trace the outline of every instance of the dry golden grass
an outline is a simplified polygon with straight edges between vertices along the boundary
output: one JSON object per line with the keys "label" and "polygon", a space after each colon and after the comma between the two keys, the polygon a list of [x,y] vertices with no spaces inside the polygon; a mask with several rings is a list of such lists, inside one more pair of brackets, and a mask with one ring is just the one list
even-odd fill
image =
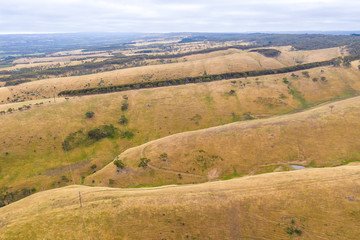
{"label": "dry golden grass", "polygon": [[[279,48],[283,53],[279,58],[268,58],[257,53],[233,49],[184,57],[188,60],[183,62],[183,58],[178,59],[179,63],[174,63],[158,65],[153,65],[124,69],[81,76],[57,78],[40,80],[6,88],[0,88],[0,102],[7,102],[7,98],[13,99],[19,97],[32,100],[45,97],[46,98],[52,97],[55,85],[57,93],[64,90],[103,86],[116,85],[137,82],[172,79],[184,77],[189,77],[202,76],[205,72],[208,74],[217,74],[229,72],[234,72],[265,69],[273,69],[296,64],[299,59],[304,63],[315,61],[321,61],[331,59],[341,55],[341,48],[334,48],[310,51],[290,51],[290,47]],[[10,88],[12,95],[7,94]]]}
{"label": "dry golden grass", "polygon": [[[299,71],[295,73],[301,77],[295,79],[291,78],[290,73],[264,77],[222,81],[152,89],[148,89],[101,95],[72,98],[68,101],[55,104],[49,104],[40,108],[35,107],[27,111],[0,116],[0,139],[0,161],[2,162],[0,174],[0,185],[20,189],[24,187],[35,186],[38,190],[42,187],[46,189],[69,183],[61,181],[63,175],[75,183],[81,183],[81,176],[86,176],[95,171],[90,168],[95,163],[97,171],[113,160],[115,156],[127,149],[147,142],[181,132],[211,127],[241,120],[247,112],[260,117],[285,113],[321,102],[335,99],[341,97],[348,97],[357,93],[360,87],[355,79],[359,79],[360,71],[354,68],[350,69],[326,67],[309,70],[311,77],[325,76],[329,81],[325,82],[319,81],[315,83],[310,79],[303,77]],[[89,146],[81,146],[67,153],[62,150],[61,144],[66,136],[79,130],[88,130],[104,124],[113,124],[120,129],[133,131],[135,136],[132,140],[120,139],[105,139]],[[281,81],[286,76],[292,83],[291,88],[299,87],[303,89],[301,93],[293,95],[289,93],[288,85]],[[128,112],[121,112],[120,108],[124,95],[128,96],[130,105]],[[122,126],[117,123],[123,113],[129,120],[128,126]],[[87,111],[95,111],[95,119],[87,120],[84,115]],[[168,173],[170,183],[179,181],[177,174]],[[200,180],[192,175],[183,177],[183,181],[191,182]],[[236,91],[233,96],[229,94],[230,90]],[[69,171],[71,167],[63,168],[71,164],[72,176]],[[336,75],[345,76],[340,78],[331,77]],[[164,183],[160,178],[158,184]]]}
{"label": "dry golden grass", "polygon": [[0,111],[6,111],[10,108],[16,109],[14,110],[17,111],[19,107],[23,107],[25,105],[29,105],[32,107],[36,107],[36,108],[49,104],[51,104],[63,102],[65,101],[65,98],[55,98],[55,101],[54,98],[51,98],[47,99],[42,99],[34,100],[23,102],[18,102],[6,104],[0,104]]}
{"label": "dry golden grass", "polygon": [[41,67],[47,68],[54,67],[59,67],[79,65],[85,62],[95,61],[96,62],[103,61],[107,59],[108,58],[91,58],[89,59],[84,60],[80,61],[79,60],[75,60],[67,61],[69,60],[63,61],[43,62],[39,63],[19,64],[17,64],[14,66],[3,68],[0,69],[2,72],[2,70],[7,71],[20,69],[24,68]]}
{"label": "dry golden grass", "polygon": [[[168,186],[154,188],[130,189],[72,186],[38,193],[0,209],[0,239],[154,239],[295,239],[357,239],[360,233],[360,165],[352,165],[333,168],[307,169],[297,171],[265,174],[224,181],[219,181],[196,185]],[[79,206],[79,192],[81,193],[82,207]],[[291,229],[299,232],[290,234]]]}
{"label": "dry golden grass", "polygon": [[51,62],[66,62],[79,59],[86,58],[96,58],[98,57],[103,58],[107,58],[113,56],[109,53],[98,53],[94,54],[83,54],[77,55],[63,56],[43,57],[39,58],[33,57],[21,58],[14,61],[15,64],[30,64],[34,63]]}
{"label": "dry golden grass", "polygon": [[[340,165],[352,161],[360,161],[360,144],[359,140],[360,130],[360,96],[350,99],[324,105],[304,112],[265,119],[234,123],[202,130],[180,133],[147,143],[137,147],[126,150],[118,158],[128,165],[124,170],[118,170],[115,165],[111,163],[107,166],[86,179],[85,183],[103,186],[109,186],[109,178],[115,181],[110,186],[124,186],[149,185],[179,183],[201,182],[209,179],[248,175],[265,172],[269,172],[289,169],[289,164],[298,164],[306,166],[315,166],[319,167]],[[147,168],[137,168],[141,158],[152,159]],[[168,154],[166,162],[159,156],[164,153]]]}

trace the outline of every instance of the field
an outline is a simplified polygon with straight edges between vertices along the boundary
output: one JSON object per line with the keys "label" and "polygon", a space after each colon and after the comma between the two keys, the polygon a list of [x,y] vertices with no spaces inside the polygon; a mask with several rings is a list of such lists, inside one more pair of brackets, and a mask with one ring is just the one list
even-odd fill
{"label": "field", "polygon": [[[27,110],[16,110],[17,105],[12,105],[15,110],[11,113],[6,113],[0,117],[0,136],[6,136],[0,144],[2,162],[0,176],[1,185],[13,190],[25,188],[47,189],[74,183],[82,183],[85,177],[111,162],[118,154],[129,148],[157,139],[181,132],[211,127],[252,118],[262,118],[291,112],[328,101],[354,96],[358,93],[360,86],[356,80],[360,73],[356,68],[326,67],[309,70],[310,79],[299,72],[294,72],[298,77],[292,78],[290,73],[263,77],[221,81],[153,89],[137,90],[119,93],[72,98],[47,104],[34,104]],[[85,141],[69,151],[64,151],[62,144],[68,136],[78,131],[86,132],[112,123],[118,130],[118,135],[113,138],[105,138],[95,142]],[[122,125],[118,123],[123,114],[128,120],[128,124]],[[96,116],[88,120],[84,114],[92,110]],[[122,102],[128,102],[129,106],[127,111],[121,111]],[[124,132],[132,132],[134,136],[120,137]],[[282,79],[286,77],[290,83],[284,83]],[[322,81],[320,77],[325,77],[326,81]],[[319,78],[316,83],[312,78]],[[128,100],[123,99],[126,94]]]}
{"label": "field", "polygon": [[[327,104],[303,112],[266,119],[238,122],[222,126],[196,131],[181,133],[150,142],[140,146],[126,150],[118,157],[127,167],[119,169],[112,163],[94,174],[88,177],[84,183],[105,186],[120,186],[124,187],[142,185],[154,185],[163,184],[200,182],[220,178],[225,178],[256,174],[275,171],[285,171],[292,169],[291,164],[314,167],[326,167],[342,165],[352,161],[360,161],[359,131],[360,97],[350,99]],[[151,159],[147,166],[142,168],[138,166],[142,158]]]}
{"label": "field", "polygon": [[[142,239],[145,235],[147,239],[357,239],[360,229],[359,219],[360,215],[360,164],[332,168],[308,169],[288,172],[265,174],[203,184],[136,189],[125,189],[77,186],[71,186],[38,193],[0,209],[0,239]],[[79,200],[79,193],[81,197],[81,208]]]}
{"label": "field", "polygon": [[218,51],[210,53],[187,56],[183,58],[170,60],[172,63],[165,64],[144,66],[104,72],[88,75],[39,80],[14,86],[10,86],[5,88],[0,88],[0,101],[3,103],[9,102],[30,100],[53,97],[54,92],[58,93],[64,90],[88,88],[103,86],[107,86],[138,82],[144,82],[158,80],[174,79],[184,77],[191,77],[232,72],[246,71],[266,69],[275,69],[300,63],[307,63],[315,61],[320,61],[329,60],[342,55],[342,50],[338,48],[325,49],[309,51],[291,51],[290,47],[279,48],[282,53],[278,58],[272,58],[266,57],[258,53],[234,49],[230,49],[225,51]]}
{"label": "field", "polygon": [[[95,36],[89,43],[86,35],[78,35],[78,41],[71,42],[71,35],[58,35],[34,36],[26,50],[19,39],[0,38],[12,49],[3,49],[0,64],[8,67],[0,68],[0,239],[144,239],[244,239],[356,239],[360,233],[360,59],[357,35],[310,35],[245,34],[241,35],[180,33],[176,34],[145,34],[141,36]],[[122,84],[134,84],[125,88]]]}

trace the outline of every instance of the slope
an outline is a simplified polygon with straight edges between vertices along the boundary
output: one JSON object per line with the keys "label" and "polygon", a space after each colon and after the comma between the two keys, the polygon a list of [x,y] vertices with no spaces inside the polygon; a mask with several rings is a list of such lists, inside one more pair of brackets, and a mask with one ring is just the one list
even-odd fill
{"label": "slope", "polygon": [[[123,189],[76,186],[71,186],[38,193],[0,209],[0,239],[143,239],[146,235],[146,239],[357,239],[360,233],[360,165],[350,165],[335,168],[309,169],[289,172],[273,173],[195,185],[172,186],[138,189]],[[79,194],[81,195],[82,207],[79,202]]]}

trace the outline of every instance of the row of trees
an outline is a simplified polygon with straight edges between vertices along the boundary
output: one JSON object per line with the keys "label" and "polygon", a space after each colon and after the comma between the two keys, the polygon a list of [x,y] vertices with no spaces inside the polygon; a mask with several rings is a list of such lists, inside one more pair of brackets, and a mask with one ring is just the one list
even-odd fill
{"label": "row of trees", "polygon": [[114,66],[121,66],[120,68],[125,68],[134,65],[138,64],[143,61],[148,60],[162,59],[177,58],[188,56],[196,54],[201,54],[230,49],[230,48],[234,48],[243,50],[250,49],[257,47],[264,47],[264,45],[237,45],[235,46],[231,46],[212,48],[204,49],[204,50],[188,52],[179,54],[173,54],[149,55],[145,54],[132,56],[122,56],[116,57],[102,61],[96,62],[88,62],[81,64],[72,66],[54,67],[49,68],[45,69],[31,68],[23,68],[16,71],[0,71],[0,73],[5,75],[9,75],[11,76],[1,77],[0,81],[4,81],[7,82],[12,81],[8,86],[21,84],[25,80],[17,81],[12,80],[29,79],[35,79],[40,78],[43,76],[56,76],[65,75],[71,73],[74,75],[84,75],[94,73],[95,70],[102,71],[106,71],[118,69],[119,67],[115,68]]}
{"label": "row of trees", "polygon": [[[58,95],[61,96],[67,95],[68,96],[86,95],[106,93],[113,92],[117,92],[135,89],[149,88],[160,87],[168,86],[181,85],[192,83],[208,82],[221,80],[259,76],[285,73],[302,70],[309,69],[317,67],[333,65],[337,65],[338,61],[342,59],[336,58],[331,60],[326,61],[309,63],[288,67],[277,69],[261,70],[241,72],[226,73],[222,74],[208,75],[193,77],[182,78],[170,80],[165,80],[148,82],[140,83],[135,83],[119,85],[103,87],[61,91]],[[360,59],[360,55],[352,56],[352,59]]]}

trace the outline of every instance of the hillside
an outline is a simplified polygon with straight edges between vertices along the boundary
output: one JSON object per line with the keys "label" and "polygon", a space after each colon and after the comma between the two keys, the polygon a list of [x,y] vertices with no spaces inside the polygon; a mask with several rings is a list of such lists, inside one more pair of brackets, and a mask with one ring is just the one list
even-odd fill
{"label": "hillside", "polygon": [[157,80],[174,79],[184,77],[191,77],[232,72],[246,71],[268,69],[275,69],[295,65],[299,63],[308,63],[316,61],[330,60],[345,53],[341,48],[336,48],[308,51],[291,51],[289,47],[280,47],[281,54],[278,58],[267,57],[255,52],[233,49],[209,53],[192,55],[177,59],[170,59],[172,63],[135,67],[80,76],[67,77],[39,80],[14,86],[0,88],[0,102],[4,103],[8,102],[49,98],[63,90],[89,88],[115,85],[138,82],[144,82]]}
{"label": "hillside", "polygon": [[[291,164],[313,167],[325,167],[341,165],[353,161],[359,161],[360,137],[360,96],[350,99],[327,104],[302,112],[265,119],[241,122],[195,131],[180,133],[147,143],[127,150],[121,154],[117,158],[127,166],[122,169],[117,167],[112,163],[94,174],[87,177],[85,183],[100,186],[128,186],[202,182],[213,179],[241,176],[277,171],[287,171],[292,169]],[[150,160],[147,164],[141,166],[142,159]]]}
{"label": "hillside", "polygon": [[[0,239],[141,239],[145,236],[149,239],[292,239],[357,239],[360,233],[360,191],[360,164],[332,168],[310,169],[288,172],[265,174],[223,181],[216,181],[203,184],[136,189],[122,189],[98,187],[73,186],[41,192],[0,209]],[[79,202],[79,193],[81,196],[82,208]]]}
{"label": "hillside", "polygon": [[[356,95],[360,89],[359,78],[360,72],[357,68],[358,62],[354,62],[352,68],[334,67],[315,68],[308,70],[309,77],[300,72],[294,72],[295,76],[291,73],[243,79],[238,79],[160,88],[136,90],[110,94],[60,99],[53,103],[53,98],[42,102],[23,102],[27,107],[18,110],[22,105],[15,103],[6,105],[0,113],[8,108],[15,109],[12,113],[0,114],[0,137],[0,159],[1,163],[0,178],[1,191],[22,195],[22,189],[29,191],[34,188],[36,191],[83,182],[85,177],[107,165],[120,153],[131,147],[138,146],[147,142],[181,132],[201,129],[253,118],[264,118],[306,108],[327,101],[331,101]],[[99,139],[86,137],[89,131],[113,124],[116,129],[112,137]],[[75,146],[65,152],[62,143],[76,135],[75,139],[68,142]],[[87,119],[85,115],[89,110],[95,113],[93,118]],[[123,114],[128,121],[127,124],[119,124]],[[124,103],[128,103],[128,109],[122,112],[121,108]],[[16,197],[2,200],[6,203],[14,201]],[[192,177],[186,180],[184,176],[183,181],[192,181]],[[175,182],[179,180],[175,175]]]}

